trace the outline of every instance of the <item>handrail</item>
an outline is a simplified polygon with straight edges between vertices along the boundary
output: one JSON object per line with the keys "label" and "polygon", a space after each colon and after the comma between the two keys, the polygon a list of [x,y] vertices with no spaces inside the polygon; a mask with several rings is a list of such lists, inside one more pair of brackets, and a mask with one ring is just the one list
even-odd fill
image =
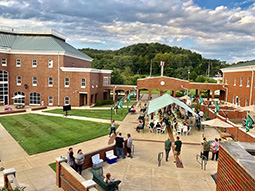
{"label": "handrail", "polygon": [[158,167],[161,166],[161,162],[163,158],[163,152],[159,152],[158,155]]}
{"label": "handrail", "polygon": [[63,176],[66,174],[61,174],[60,177],[64,182],[70,186],[73,190],[77,191],[77,189],[72,186],[68,181],[63,178]]}
{"label": "handrail", "polygon": [[[201,157],[198,153],[196,156],[196,161],[201,165],[201,169],[207,170],[206,169],[207,161],[207,157],[203,155]],[[197,159],[201,158],[201,162]]]}

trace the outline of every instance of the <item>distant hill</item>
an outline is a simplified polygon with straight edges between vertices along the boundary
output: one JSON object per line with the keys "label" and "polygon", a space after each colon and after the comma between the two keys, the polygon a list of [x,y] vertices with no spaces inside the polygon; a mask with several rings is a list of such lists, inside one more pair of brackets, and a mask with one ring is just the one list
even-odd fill
{"label": "distant hill", "polygon": [[188,71],[190,71],[189,79],[194,80],[200,75],[206,75],[209,63],[211,64],[210,71],[210,75],[218,74],[220,70],[226,63],[219,60],[213,59],[209,59],[203,58],[201,54],[196,53],[189,50],[174,46],[169,46],[164,44],[156,43],[140,43],[125,47],[118,50],[101,50],[86,48],[80,50],[85,53],[94,59],[92,62],[92,67],[100,69],[119,69],[120,73],[131,71],[130,75],[150,75],[150,66],[152,60],[152,75],[160,75],[160,61],[165,61],[164,75],[178,78],[183,79],[188,79]]}

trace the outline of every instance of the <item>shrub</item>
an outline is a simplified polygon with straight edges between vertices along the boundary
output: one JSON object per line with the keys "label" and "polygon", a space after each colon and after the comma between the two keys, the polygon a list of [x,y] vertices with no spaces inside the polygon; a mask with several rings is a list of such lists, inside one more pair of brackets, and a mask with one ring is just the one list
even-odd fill
{"label": "shrub", "polygon": [[114,103],[114,101],[112,100],[98,100],[95,105],[98,106],[106,105],[110,105]]}

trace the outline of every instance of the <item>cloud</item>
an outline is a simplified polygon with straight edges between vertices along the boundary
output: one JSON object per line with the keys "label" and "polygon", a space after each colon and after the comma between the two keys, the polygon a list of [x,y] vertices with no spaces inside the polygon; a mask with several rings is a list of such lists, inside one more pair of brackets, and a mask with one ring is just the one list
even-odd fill
{"label": "cloud", "polygon": [[[184,44],[184,48],[188,48],[201,53],[206,57],[213,58],[219,58],[230,61],[239,59],[255,58],[254,44],[255,42],[255,4],[245,9],[237,8],[229,8],[226,6],[219,6],[212,10],[199,7],[190,0],[110,0],[90,0],[86,1],[82,0],[25,0],[21,1],[17,0],[2,0],[0,3],[0,17],[1,25],[19,27],[50,27],[66,35],[71,43],[75,44],[77,43],[94,47],[102,47],[111,49],[140,42],[157,42],[169,44],[169,45]],[[191,39],[193,44],[189,43],[184,43]]]}

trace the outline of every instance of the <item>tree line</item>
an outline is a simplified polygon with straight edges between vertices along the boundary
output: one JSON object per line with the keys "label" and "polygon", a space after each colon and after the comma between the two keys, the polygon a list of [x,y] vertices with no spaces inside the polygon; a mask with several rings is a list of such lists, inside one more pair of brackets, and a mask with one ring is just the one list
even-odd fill
{"label": "tree line", "polygon": [[207,59],[202,57],[202,55],[180,47],[172,46],[174,47],[158,43],[139,43],[116,50],[100,50],[87,48],[81,49],[81,51],[93,58],[92,65],[93,68],[102,69],[109,69],[113,70],[112,77],[112,84],[136,84],[137,79],[146,77],[150,75],[150,68],[152,65],[152,76],[156,76],[160,75],[160,68],[161,70],[160,62],[165,61],[164,76],[166,76],[193,81],[202,82],[216,82],[212,80],[204,77],[208,74],[208,65],[210,65],[210,76],[214,76],[217,74],[221,74],[220,68],[226,66],[226,62],[215,59]]}

